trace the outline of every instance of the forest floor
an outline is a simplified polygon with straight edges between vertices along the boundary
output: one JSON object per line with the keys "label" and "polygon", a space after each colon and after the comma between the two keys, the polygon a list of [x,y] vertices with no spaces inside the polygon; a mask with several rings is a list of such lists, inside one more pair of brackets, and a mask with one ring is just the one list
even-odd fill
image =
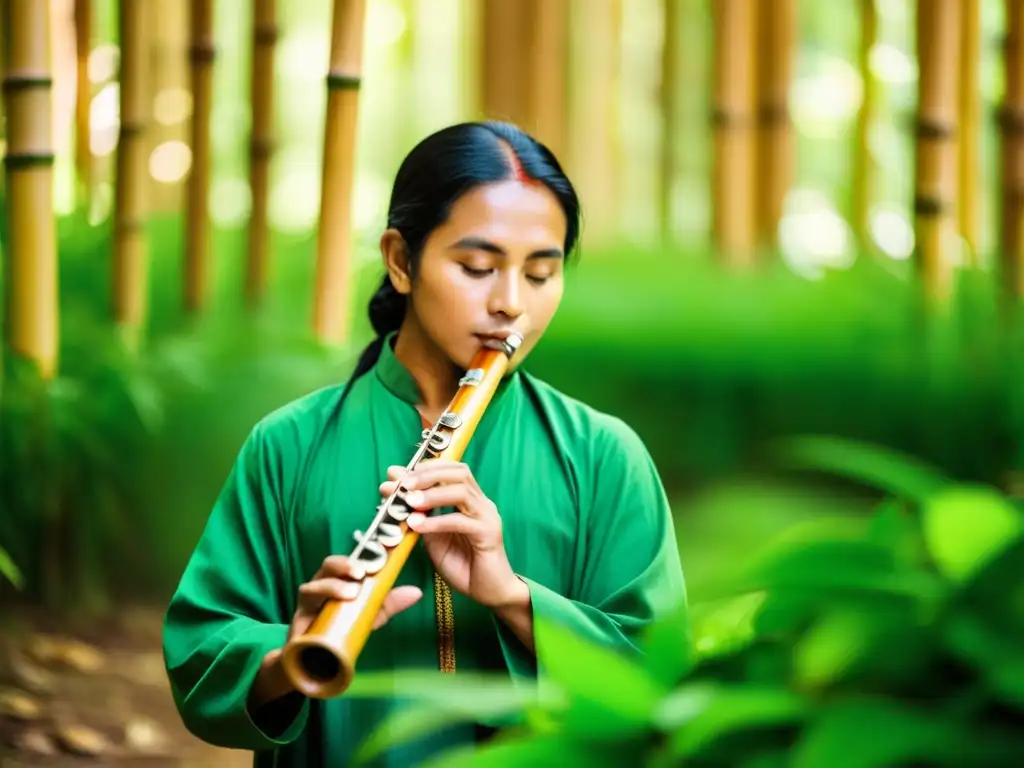
{"label": "forest floor", "polygon": [[164,671],[160,639],[162,612],[155,608],[124,609],[114,621],[69,632],[48,625],[44,618],[19,615],[16,629],[10,630],[9,615],[4,617],[5,630],[0,631],[0,768],[30,768],[76,766],[107,766],[111,768],[173,766],[239,768],[252,765],[252,753],[216,749],[197,740],[184,729],[175,709]]}

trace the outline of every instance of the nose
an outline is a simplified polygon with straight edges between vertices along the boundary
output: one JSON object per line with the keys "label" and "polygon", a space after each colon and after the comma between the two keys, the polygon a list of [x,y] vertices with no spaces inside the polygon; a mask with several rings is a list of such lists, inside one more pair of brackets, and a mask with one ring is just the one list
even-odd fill
{"label": "nose", "polygon": [[513,320],[517,319],[524,313],[523,296],[518,276],[513,270],[501,273],[499,279],[494,282],[488,309],[491,314],[502,314]]}

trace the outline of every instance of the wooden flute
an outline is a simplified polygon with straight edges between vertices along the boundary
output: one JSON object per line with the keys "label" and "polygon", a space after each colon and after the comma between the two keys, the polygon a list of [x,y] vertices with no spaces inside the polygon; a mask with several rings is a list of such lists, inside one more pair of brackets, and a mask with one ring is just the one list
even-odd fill
{"label": "wooden flute", "polygon": [[[326,699],[341,695],[352,682],[358,659],[386,596],[393,587],[419,536],[405,523],[411,511],[404,502],[401,480],[396,491],[382,501],[367,531],[356,531],[354,537],[357,543],[348,558],[363,571],[362,579],[346,581],[347,595],[341,600],[328,600],[306,632],[290,640],[282,650],[281,660],[284,671],[296,690],[311,698]],[[423,430],[417,450],[405,470],[407,474],[427,457],[460,460],[523,338],[514,332],[505,339],[490,339],[474,357],[448,407],[431,427]]]}

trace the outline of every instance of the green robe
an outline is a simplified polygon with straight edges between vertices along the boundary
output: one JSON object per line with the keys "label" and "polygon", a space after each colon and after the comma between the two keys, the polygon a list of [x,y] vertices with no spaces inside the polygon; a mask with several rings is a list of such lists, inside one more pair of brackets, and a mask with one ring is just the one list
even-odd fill
{"label": "green robe", "polygon": [[[355,381],[342,405],[343,385],[327,387],[297,399],[263,418],[245,441],[168,608],[164,628],[164,655],[174,699],[185,724],[194,735],[212,744],[255,752],[254,766],[345,766],[358,746],[398,702],[357,698],[311,701],[294,694],[253,716],[245,701],[264,654],[284,644],[299,585],[310,578],[328,555],[352,551],[354,530],[364,529],[380,501],[378,489],[389,465],[408,463],[422,430],[415,383],[387,343],[375,368]],[[503,381],[463,457],[502,516],[506,548],[512,567],[530,587],[534,616],[554,617],[585,636],[622,648],[634,647],[638,634],[655,615],[685,603],[685,589],[670,509],[654,464],[641,440],[624,422],[577,402],[521,370]],[[370,636],[356,671],[439,667],[433,570],[422,546],[416,546],[397,582],[421,587],[425,597]],[[517,679],[534,680],[537,661],[507,627],[483,607],[453,592],[456,670],[504,671]],[[475,739],[473,725],[394,748],[373,765],[409,768],[442,749]]]}

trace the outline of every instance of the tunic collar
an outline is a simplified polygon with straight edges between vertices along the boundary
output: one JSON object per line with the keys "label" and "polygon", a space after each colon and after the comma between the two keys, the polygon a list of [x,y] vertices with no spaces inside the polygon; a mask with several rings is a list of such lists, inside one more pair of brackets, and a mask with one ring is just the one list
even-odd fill
{"label": "tunic collar", "polygon": [[[380,356],[375,366],[375,373],[378,379],[389,392],[404,402],[416,407],[420,400],[419,391],[413,376],[395,356],[393,347],[398,332],[391,332],[386,338],[381,351]],[[510,388],[515,386],[519,380],[519,372],[516,371],[502,379],[492,400],[492,405],[496,405],[504,396]]]}

